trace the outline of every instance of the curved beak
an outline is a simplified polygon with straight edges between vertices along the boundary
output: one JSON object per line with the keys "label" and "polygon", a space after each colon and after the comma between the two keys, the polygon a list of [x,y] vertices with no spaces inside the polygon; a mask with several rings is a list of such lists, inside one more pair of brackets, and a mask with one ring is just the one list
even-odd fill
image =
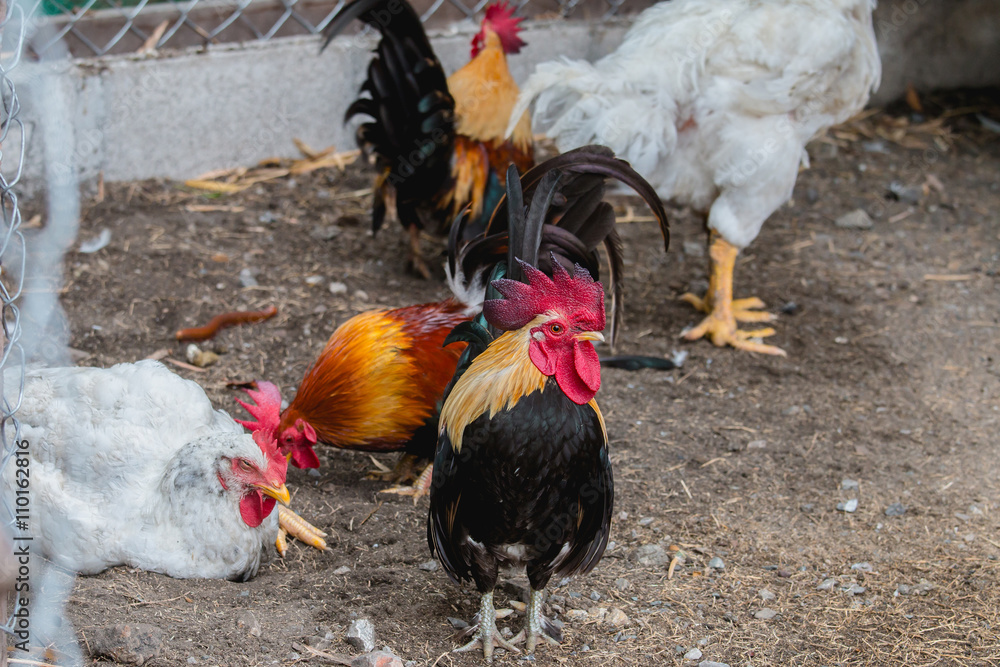
{"label": "curved beak", "polygon": [[604,342],[605,338],[601,332],[597,331],[586,331],[576,335],[576,340],[593,341],[597,341]]}
{"label": "curved beak", "polygon": [[290,494],[285,484],[281,484],[280,486],[263,484],[256,484],[255,486],[259,491],[265,495],[273,498],[279,502],[287,506],[290,501]]}

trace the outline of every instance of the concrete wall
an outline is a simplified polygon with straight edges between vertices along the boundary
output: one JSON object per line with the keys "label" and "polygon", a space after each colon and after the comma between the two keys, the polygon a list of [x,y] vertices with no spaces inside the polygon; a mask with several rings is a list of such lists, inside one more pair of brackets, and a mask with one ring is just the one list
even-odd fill
{"label": "concrete wall", "polygon": [[[152,57],[117,56],[23,65],[15,70],[27,136],[24,185],[30,192],[41,182],[42,164],[38,105],[50,103],[41,99],[41,77],[55,77],[68,105],[65,122],[72,127],[76,149],[60,168],[75,164],[84,182],[93,181],[102,170],[107,182],[152,178],[188,179],[215,168],[252,165],[265,158],[299,156],[292,140],[294,136],[319,149],[335,144],[339,150],[355,149],[353,130],[342,125],[343,113],[359,91],[375,41],[374,35],[338,38],[320,55],[318,37],[293,38]],[[525,79],[535,64],[561,55],[594,59],[618,45],[626,27],[622,22],[594,24],[559,22],[534,23],[526,28],[527,48],[509,61],[515,79]],[[476,31],[471,24],[432,34],[432,42],[448,73],[468,61],[470,39]]]}
{"label": "concrete wall", "polygon": [[[353,133],[340,122],[344,111],[357,94],[376,37],[339,37],[322,55],[318,54],[319,37],[293,38],[146,57],[117,56],[39,64],[23,63],[16,71],[26,127],[27,151],[23,184],[29,192],[42,182],[42,154],[39,135],[40,76],[53,76],[68,105],[64,115],[73,132],[75,149],[57,168],[75,168],[86,183],[101,173],[111,182],[158,177],[184,180],[216,168],[252,165],[263,158],[297,156],[293,136],[317,148],[335,145],[342,151],[354,148]],[[874,17],[884,64],[883,85],[873,103],[883,104],[901,95],[908,81],[923,89],[1000,83],[1000,0],[899,0],[881,3]],[[624,20],[596,23],[568,22],[532,22],[526,26],[527,49],[509,60],[514,78],[522,81],[538,62],[561,56],[595,59],[618,45],[628,24]],[[444,32],[431,32],[432,43],[448,72],[466,63],[473,26],[465,23]]]}

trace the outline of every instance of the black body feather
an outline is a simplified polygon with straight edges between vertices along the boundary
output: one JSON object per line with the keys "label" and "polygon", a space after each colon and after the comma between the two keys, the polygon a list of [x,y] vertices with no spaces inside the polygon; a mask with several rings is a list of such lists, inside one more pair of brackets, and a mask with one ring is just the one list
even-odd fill
{"label": "black body feather", "polygon": [[442,434],[434,464],[428,534],[429,542],[452,581],[472,579],[481,594],[493,590],[500,566],[526,567],[532,589],[543,590],[552,576],[568,576],[589,572],[600,559],[608,540],[613,503],[613,480],[605,436],[597,412],[588,404],[579,406],[566,397],[551,378],[545,390],[524,396],[516,405],[491,417],[482,415],[466,427],[461,451],[455,453],[446,434]]}
{"label": "black body feather", "polygon": [[422,229],[427,207],[432,207],[438,196],[452,186],[451,162],[455,138],[455,102],[448,90],[447,78],[432,48],[417,14],[405,0],[355,0],[341,9],[324,30],[324,47],[353,20],[358,19],[378,30],[381,36],[361,91],[369,96],[356,99],[346,111],[345,122],[357,115],[365,115],[373,119],[359,126],[356,136],[359,147],[367,154],[375,154],[379,174],[373,204],[373,230],[377,231],[383,225],[390,188],[394,189],[398,218],[405,227],[416,226]]}

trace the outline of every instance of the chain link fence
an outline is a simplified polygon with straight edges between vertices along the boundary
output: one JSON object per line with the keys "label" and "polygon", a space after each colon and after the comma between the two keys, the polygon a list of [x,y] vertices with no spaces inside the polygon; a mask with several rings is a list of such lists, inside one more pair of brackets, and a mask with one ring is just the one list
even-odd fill
{"label": "chain link fence", "polygon": [[[21,400],[25,367],[25,354],[20,342],[21,334],[20,310],[15,303],[22,291],[26,255],[16,188],[20,180],[25,147],[24,138],[24,125],[20,116],[20,106],[11,73],[19,64],[33,9],[16,1],[0,0],[0,221],[0,343],[0,459],[0,479],[7,480],[8,467],[13,465],[20,434],[20,425],[15,415]],[[0,568],[8,581],[0,582],[4,586],[0,594],[0,629],[11,635],[15,632],[20,609],[17,595],[9,599],[16,572],[11,540],[27,536],[27,524],[19,520],[14,506],[5,500],[0,505]],[[7,634],[0,633],[0,639],[4,642],[0,664],[6,663]]]}
{"label": "chain link fence", "polygon": [[[37,57],[47,57],[56,43],[64,40],[72,57],[87,57],[114,54],[145,53],[164,48],[176,49],[269,40],[276,37],[319,34],[347,0],[198,0],[155,2],[148,0],[43,0],[42,5],[51,28],[42,39],[35,40],[29,47]],[[652,4],[652,0],[512,0],[521,16],[536,18],[598,19],[638,11]],[[441,26],[462,19],[474,19],[491,0],[412,0],[413,4],[428,26]]]}

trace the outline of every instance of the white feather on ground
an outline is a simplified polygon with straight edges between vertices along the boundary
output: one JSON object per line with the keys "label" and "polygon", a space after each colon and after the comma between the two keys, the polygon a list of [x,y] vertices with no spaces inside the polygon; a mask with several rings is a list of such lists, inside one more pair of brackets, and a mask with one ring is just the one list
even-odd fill
{"label": "white feather on ground", "polygon": [[[250,434],[223,411],[214,409],[200,386],[173,373],[156,361],[143,361],[108,368],[52,368],[27,372],[22,403],[18,410],[22,439],[28,442],[27,468],[30,474],[30,525],[35,549],[61,566],[89,575],[120,563],[177,577],[248,579],[256,574],[266,547],[274,542],[278,528],[277,512],[270,512],[258,527],[249,527],[240,514],[241,492],[230,479],[229,490],[223,488],[219,476],[229,479],[232,460],[245,459],[267,473],[268,480],[284,482],[284,468],[276,472]],[[12,460],[5,470],[4,494],[12,498],[18,466]]]}
{"label": "white feather on ground", "polygon": [[566,59],[540,64],[524,86],[511,118],[517,118],[533,102],[534,127],[554,139],[561,151],[592,143],[607,145],[650,181],[662,197],[708,212],[708,224],[736,247],[745,247],[757,236],[765,219],[791,196],[800,162],[808,163],[804,145],[819,132],[860,112],[879,80],[881,70],[871,18],[874,0],[675,0],[653,6],[641,14],[616,51],[594,63]]}

